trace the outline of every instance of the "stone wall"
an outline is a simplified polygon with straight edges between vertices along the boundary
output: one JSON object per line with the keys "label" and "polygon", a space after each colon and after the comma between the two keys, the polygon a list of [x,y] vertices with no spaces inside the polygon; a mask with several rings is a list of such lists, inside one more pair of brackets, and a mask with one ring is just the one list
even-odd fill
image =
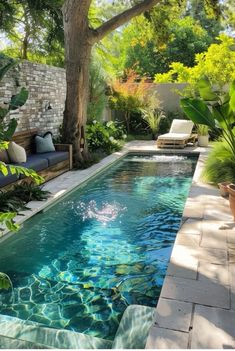
{"label": "stone wall", "polygon": [[59,127],[62,123],[66,91],[65,70],[61,68],[38,64],[27,61],[23,61],[21,64],[17,73],[14,68],[9,71],[0,84],[0,103],[9,101],[9,98],[18,91],[23,86],[27,88],[29,92],[29,97],[25,105],[19,109],[11,112],[8,118],[15,117],[18,121],[18,126],[17,130],[21,131],[29,129],[36,128],[41,132],[52,131],[55,136],[58,135]]}

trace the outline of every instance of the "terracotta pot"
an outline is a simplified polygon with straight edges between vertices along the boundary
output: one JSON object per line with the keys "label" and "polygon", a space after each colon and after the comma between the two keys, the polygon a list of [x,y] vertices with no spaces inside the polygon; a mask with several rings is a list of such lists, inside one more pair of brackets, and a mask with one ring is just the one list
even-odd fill
{"label": "terracotta pot", "polygon": [[233,215],[235,221],[235,184],[231,184],[227,186],[228,192],[229,192],[229,196],[230,208]]}
{"label": "terracotta pot", "polygon": [[228,189],[227,186],[232,183],[230,182],[220,182],[222,183],[218,183],[218,184],[220,191],[220,195],[223,197],[228,197],[229,195]]}

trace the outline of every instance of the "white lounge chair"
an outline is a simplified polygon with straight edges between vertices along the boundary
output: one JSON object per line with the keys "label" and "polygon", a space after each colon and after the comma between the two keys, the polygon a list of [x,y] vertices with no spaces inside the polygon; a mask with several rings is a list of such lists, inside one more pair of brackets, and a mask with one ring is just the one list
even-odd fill
{"label": "white lounge chair", "polygon": [[196,134],[192,134],[192,130],[194,125],[192,121],[188,120],[186,120],[174,119],[171,126],[169,133],[159,136],[157,140],[157,146],[160,148],[183,148],[190,142],[195,143],[197,135]]}

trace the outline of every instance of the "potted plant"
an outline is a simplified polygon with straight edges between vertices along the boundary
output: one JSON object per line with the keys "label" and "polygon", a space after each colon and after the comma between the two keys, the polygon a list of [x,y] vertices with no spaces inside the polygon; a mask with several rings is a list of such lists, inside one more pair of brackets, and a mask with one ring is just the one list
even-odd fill
{"label": "potted plant", "polygon": [[230,183],[227,187],[229,194],[229,199],[231,211],[233,215],[234,219],[235,222],[235,184]]}
{"label": "potted plant", "polygon": [[209,142],[209,136],[208,132],[209,130],[208,126],[202,124],[198,124],[197,126],[198,140],[198,146],[203,147],[207,147]]}

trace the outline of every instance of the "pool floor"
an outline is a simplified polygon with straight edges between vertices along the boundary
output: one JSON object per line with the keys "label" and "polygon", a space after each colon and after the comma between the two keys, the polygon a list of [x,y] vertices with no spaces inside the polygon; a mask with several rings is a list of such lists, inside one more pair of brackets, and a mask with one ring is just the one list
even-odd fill
{"label": "pool floor", "polygon": [[156,307],[175,237],[179,227],[183,210],[196,164],[197,158],[184,156],[148,155],[129,155],[92,180],[84,187],[77,190],[51,208],[26,222],[20,232],[1,243],[0,271],[6,272],[11,278],[14,286],[14,302],[11,293],[0,295],[0,313],[40,323],[53,328],[62,328],[85,333],[102,338],[113,339],[124,311],[130,304],[137,304]]}

